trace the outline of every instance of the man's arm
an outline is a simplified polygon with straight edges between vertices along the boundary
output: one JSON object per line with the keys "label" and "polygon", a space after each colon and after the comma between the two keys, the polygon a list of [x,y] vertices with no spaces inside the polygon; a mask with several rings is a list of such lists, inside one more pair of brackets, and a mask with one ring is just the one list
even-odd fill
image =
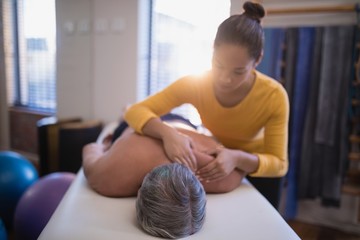
{"label": "man's arm", "polygon": [[88,179],[91,174],[93,170],[95,164],[104,154],[104,145],[99,143],[92,143],[85,145],[82,152],[82,156],[83,160],[82,164],[85,176],[86,176]]}

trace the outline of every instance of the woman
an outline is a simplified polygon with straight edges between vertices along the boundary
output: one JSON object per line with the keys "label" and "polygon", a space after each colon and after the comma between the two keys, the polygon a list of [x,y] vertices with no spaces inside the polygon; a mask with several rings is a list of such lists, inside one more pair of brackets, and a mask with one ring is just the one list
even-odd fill
{"label": "woman", "polygon": [[[199,180],[209,182],[220,180],[228,175],[235,169],[239,169],[254,177],[280,177],[286,174],[288,167],[287,153],[289,106],[288,97],[283,87],[275,80],[255,70],[262,58],[264,34],[260,23],[265,14],[263,7],[258,3],[245,2],[244,6],[244,14],[231,16],[220,25],[215,38],[212,65],[212,69],[201,76],[187,76],[178,80],[160,92],[130,107],[125,114],[125,121],[139,133],[162,140],[166,154],[171,161],[183,164],[191,168],[197,175]],[[201,168],[197,168],[192,146],[192,140],[162,122],[158,117],[185,103],[191,103],[198,111],[204,126],[222,143],[223,147],[213,149],[210,153],[214,155],[215,159]]]}

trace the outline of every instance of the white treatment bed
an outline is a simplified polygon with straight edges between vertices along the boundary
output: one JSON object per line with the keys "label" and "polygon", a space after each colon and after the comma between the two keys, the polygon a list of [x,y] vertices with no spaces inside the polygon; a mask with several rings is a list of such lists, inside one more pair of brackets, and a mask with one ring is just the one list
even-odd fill
{"label": "white treatment bed", "polygon": [[[68,190],[46,226],[39,237],[40,240],[83,240],[130,239],[159,239],[149,235],[141,230],[136,223],[135,206],[135,197],[127,198],[110,198],[102,196],[93,191],[88,185],[82,169],[80,169],[76,178]],[[207,212],[205,224],[199,232],[185,239],[247,239],[245,240],[257,239],[261,240],[266,239],[287,240],[300,239],[297,235],[265,198],[245,179],[239,187],[230,193],[222,194],[207,194]],[[109,126],[100,134],[99,139],[103,137],[109,129],[113,129],[115,126]]]}
{"label": "white treatment bed", "polygon": [[[38,239],[45,240],[82,240],[97,239],[101,240],[112,239],[156,239],[143,232],[136,224],[135,209],[135,198],[110,198],[104,197],[91,190],[88,185],[81,169],[76,178],[65,195],[61,202]],[[247,239],[245,240],[257,239],[261,240],[266,239],[287,240],[300,239],[296,234],[266,199],[250,184],[245,179],[241,186],[229,193],[223,194],[212,194],[207,196],[207,214],[205,223],[202,229],[197,233],[186,239]]]}

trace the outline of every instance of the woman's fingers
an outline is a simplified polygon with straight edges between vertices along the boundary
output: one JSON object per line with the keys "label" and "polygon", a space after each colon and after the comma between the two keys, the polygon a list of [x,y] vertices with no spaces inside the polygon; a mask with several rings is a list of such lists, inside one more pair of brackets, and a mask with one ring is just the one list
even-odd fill
{"label": "woman's fingers", "polygon": [[192,152],[188,155],[190,156],[177,157],[173,157],[175,163],[176,162],[182,164],[183,164],[194,171],[197,169],[197,164],[196,159],[193,153]]}
{"label": "woman's fingers", "polygon": [[183,164],[183,162],[179,159],[181,158],[175,157],[174,160],[174,162],[181,164]]}
{"label": "woman's fingers", "polygon": [[205,180],[209,178],[212,175],[216,173],[216,162],[214,161],[212,161],[197,171],[196,174],[200,181],[201,180]]}
{"label": "woman's fingers", "polygon": [[187,159],[188,162],[190,167],[193,171],[196,171],[197,167],[197,161],[193,152],[191,150],[189,157]]}
{"label": "woman's fingers", "polygon": [[200,169],[196,172],[196,175],[200,181],[206,181],[206,182],[219,180],[220,179],[228,175],[224,170],[222,164],[215,158],[214,160],[209,163],[205,166]]}

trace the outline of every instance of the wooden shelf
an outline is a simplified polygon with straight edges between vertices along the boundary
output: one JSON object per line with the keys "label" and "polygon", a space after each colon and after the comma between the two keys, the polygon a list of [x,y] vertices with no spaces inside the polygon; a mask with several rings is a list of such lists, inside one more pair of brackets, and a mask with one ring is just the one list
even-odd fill
{"label": "wooden shelf", "polygon": [[346,184],[343,184],[342,188],[342,192],[347,194],[356,196],[360,196],[360,186],[358,185],[350,184],[344,183]]}
{"label": "wooden shelf", "polygon": [[349,136],[349,141],[352,143],[360,143],[360,136],[353,134]]}
{"label": "wooden shelf", "polygon": [[346,5],[342,5],[324,6],[304,7],[284,8],[271,8],[267,9],[266,13],[267,15],[288,14],[297,14],[318,13],[331,13],[336,12],[334,13],[345,12],[352,12],[356,11],[356,5],[354,4],[350,4]]}
{"label": "wooden shelf", "polygon": [[360,169],[354,168],[350,169],[349,169],[347,173],[347,180],[352,181],[350,182],[354,182],[360,185]]}
{"label": "wooden shelf", "polygon": [[359,80],[355,80],[351,83],[353,83],[353,86],[358,87],[356,86],[360,86],[360,81]]}
{"label": "wooden shelf", "polygon": [[360,106],[360,100],[356,99],[352,99],[351,102],[353,107],[354,106],[355,107]]}
{"label": "wooden shelf", "polygon": [[[358,115],[357,117],[353,117],[351,118],[351,122],[354,124],[360,124],[360,118]],[[360,80],[359,83],[360,85]]]}
{"label": "wooden shelf", "polygon": [[360,161],[360,153],[358,152],[351,152],[348,154],[348,158],[353,161]]}
{"label": "wooden shelf", "polygon": [[358,169],[352,169],[348,171],[345,181],[343,185],[342,190],[344,193],[353,195],[358,196],[360,196],[360,170]]}

